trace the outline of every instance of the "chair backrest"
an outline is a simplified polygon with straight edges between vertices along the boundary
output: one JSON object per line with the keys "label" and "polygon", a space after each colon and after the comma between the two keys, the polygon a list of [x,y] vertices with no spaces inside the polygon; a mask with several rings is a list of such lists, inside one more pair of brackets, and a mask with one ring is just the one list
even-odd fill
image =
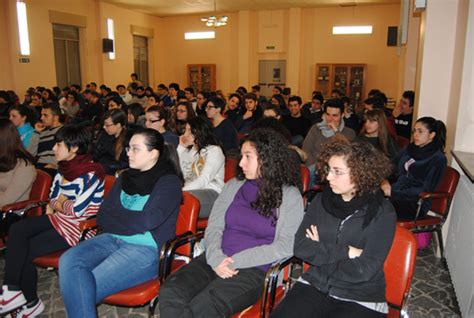
{"label": "chair backrest", "polygon": [[47,173],[39,169],[36,169],[37,175],[35,180],[33,183],[29,198],[31,200],[48,200],[49,196],[50,189],[52,184],[52,180],[51,176]]}
{"label": "chair backrest", "polygon": [[302,189],[304,193],[309,189],[310,176],[310,172],[308,168],[305,165],[301,164],[300,167],[300,171],[302,186],[303,187]]}
{"label": "chair backrest", "polygon": [[237,158],[233,158],[227,157],[225,160],[225,169],[224,182],[226,182],[235,177],[236,175],[236,169],[238,164],[238,160]]}
{"label": "chair backrest", "polygon": [[107,198],[110,191],[114,183],[116,178],[114,176],[108,175],[106,175],[104,181],[104,199]]}
{"label": "chair backrest", "polygon": [[414,235],[408,230],[401,227],[397,226],[394,239],[390,250],[384,264],[384,270],[386,282],[386,298],[388,303],[400,309],[409,293],[415,265],[417,249],[417,243]]}
{"label": "chair backrest", "polygon": [[[182,203],[180,207],[177,221],[176,226],[176,235],[179,235],[189,231],[196,234],[197,219],[199,214],[200,208],[200,201],[194,196],[190,193],[186,192],[183,192],[183,199]],[[182,254],[189,255],[189,245],[184,245],[177,249],[178,254]]]}
{"label": "chair backrest", "polygon": [[410,143],[410,139],[401,136],[397,136],[395,140],[395,141],[397,145],[400,150],[404,149]]}
{"label": "chair backrest", "polygon": [[432,199],[432,202],[430,210],[439,214],[444,215],[446,218],[457,186],[460,178],[459,172],[453,168],[449,166],[447,166],[444,173],[442,178],[436,188],[435,192],[447,193],[449,194],[448,198]]}
{"label": "chair backrest", "polygon": [[[52,177],[47,173],[40,169],[36,169],[37,175],[35,180],[32,185],[31,191],[29,197],[30,200],[36,200],[45,201],[49,199],[49,194],[52,183]],[[30,216],[37,216],[41,215],[43,211],[41,207],[36,207],[38,208],[31,209],[28,214]]]}

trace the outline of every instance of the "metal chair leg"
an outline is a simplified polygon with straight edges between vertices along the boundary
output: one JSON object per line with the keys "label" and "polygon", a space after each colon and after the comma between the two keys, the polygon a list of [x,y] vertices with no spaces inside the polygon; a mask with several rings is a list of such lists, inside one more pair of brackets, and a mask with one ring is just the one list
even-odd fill
{"label": "metal chair leg", "polygon": [[157,296],[151,300],[149,304],[149,308],[148,313],[149,318],[153,318],[154,316],[155,310],[158,303],[158,296]]}
{"label": "metal chair leg", "polygon": [[444,247],[442,235],[442,230],[441,228],[437,228],[435,232],[436,232],[437,239],[440,251],[441,260],[445,258],[444,251]]}

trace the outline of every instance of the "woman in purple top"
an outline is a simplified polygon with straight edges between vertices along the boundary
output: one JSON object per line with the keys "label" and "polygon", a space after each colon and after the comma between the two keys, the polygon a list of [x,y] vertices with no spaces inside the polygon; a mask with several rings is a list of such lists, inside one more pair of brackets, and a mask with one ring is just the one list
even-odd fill
{"label": "woman in purple top", "polygon": [[205,253],[196,258],[189,264],[168,278],[160,292],[160,314],[161,318],[176,317],[229,317],[255,303],[261,295],[266,271],[272,263],[292,254],[294,236],[303,216],[303,200],[298,187],[300,183],[297,172],[300,166],[289,150],[287,140],[277,132],[267,129],[255,129],[244,141],[241,148],[241,157],[236,178],[229,181],[225,186],[214,204],[204,238]]}

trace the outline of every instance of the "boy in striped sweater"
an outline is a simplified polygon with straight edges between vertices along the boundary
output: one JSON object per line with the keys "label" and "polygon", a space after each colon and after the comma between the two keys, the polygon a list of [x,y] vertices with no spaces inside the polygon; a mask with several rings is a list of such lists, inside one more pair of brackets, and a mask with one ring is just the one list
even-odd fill
{"label": "boy in striped sweater", "polygon": [[37,317],[44,309],[44,305],[37,295],[37,276],[36,267],[32,262],[34,258],[74,246],[78,243],[80,236],[79,223],[91,216],[96,214],[103,199],[105,173],[101,165],[92,162],[92,158],[88,153],[91,144],[92,134],[88,130],[75,126],[65,126],[59,130],[55,137],[54,154],[58,162],[58,172],[54,178],[50,195],[50,201],[45,215],[28,218],[14,224],[10,230],[5,261],[5,275],[0,298],[0,314],[15,311],[17,317]]}

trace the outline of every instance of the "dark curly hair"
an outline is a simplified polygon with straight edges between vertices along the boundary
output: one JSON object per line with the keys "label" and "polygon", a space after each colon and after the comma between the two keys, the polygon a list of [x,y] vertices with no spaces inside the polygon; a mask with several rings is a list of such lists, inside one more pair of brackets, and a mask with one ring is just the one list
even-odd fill
{"label": "dark curly hair", "polygon": [[320,164],[318,167],[318,172],[322,179],[326,180],[328,168],[328,162],[331,157],[336,156],[340,156],[344,158],[350,171],[351,180],[354,184],[356,189],[356,196],[368,194],[373,194],[380,190],[380,185],[382,181],[390,175],[391,167],[389,159],[381,153],[369,143],[363,142],[338,140],[327,144],[318,156],[317,160]]}
{"label": "dark curly hair", "polygon": [[[251,131],[249,135],[243,139],[242,144],[249,142],[254,146],[258,155],[259,171],[259,179],[260,185],[256,200],[251,203],[252,208],[256,209],[258,213],[268,218],[272,216],[272,224],[275,225],[279,215],[273,213],[273,209],[277,208],[282,204],[283,186],[294,186],[298,188],[301,181],[297,172],[299,171],[299,164],[288,148],[289,142],[280,133],[268,128],[260,128]],[[237,169],[237,179],[241,180],[246,179],[240,166]]]}

